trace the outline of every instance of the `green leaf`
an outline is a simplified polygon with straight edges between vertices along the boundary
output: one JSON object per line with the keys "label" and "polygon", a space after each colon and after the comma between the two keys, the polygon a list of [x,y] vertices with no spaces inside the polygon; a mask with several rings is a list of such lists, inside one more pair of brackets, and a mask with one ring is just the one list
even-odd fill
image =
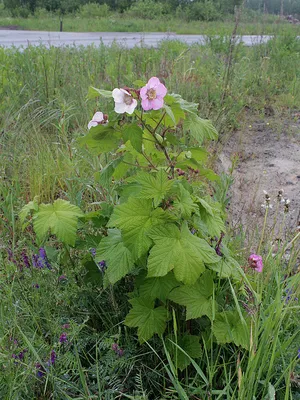
{"label": "green leaf", "polygon": [[57,238],[66,244],[73,245],[75,244],[78,218],[84,215],[82,211],[76,206],[67,201],[58,198],[53,204],[40,204],[38,212],[36,212],[33,218],[33,223],[34,229],[39,239],[43,239],[49,231],[57,236]]}
{"label": "green leaf", "polygon": [[213,126],[211,122],[211,121],[200,118],[200,117],[193,113],[189,113],[186,119],[185,119],[183,127],[186,132],[189,131],[193,138],[200,144],[202,143],[204,139],[208,139],[212,140],[217,139],[218,135],[217,131],[216,130]]}
{"label": "green leaf", "polygon": [[23,206],[23,207],[19,213],[20,220],[22,224],[23,224],[26,218],[31,212],[32,211],[38,211],[38,198],[39,197],[35,196],[33,201],[31,201],[27,204]]}
{"label": "green leaf", "polygon": [[181,184],[177,184],[175,188],[173,189],[176,189],[176,199],[173,204],[174,209],[179,211],[180,215],[184,218],[188,218],[190,217],[192,213],[194,213],[198,211],[198,207],[196,203],[195,204],[190,194]]}
{"label": "green leaf", "polygon": [[[201,347],[199,342],[200,338],[199,336],[191,335],[187,335],[181,336],[177,338],[177,344],[176,339],[174,335],[168,335],[166,339],[170,339],[166,343],[168,349],[172,357],[174,363],[181,371],[185,369],[191,362],[190,358],[188,356],[192,358],[197,358],[201,357],[202,352]],[[183,353],[187,353],[187,355]],[[175,342],[177,345],[176,347]]]}
{"label": "green leaf", "polygon": [[89,99],[93,99],[97,97],[113,98],[112,97],[112,91],[110,91],[99,89],[96,88],[91,86],[89,89],[87,97]]}
{"label": "green leaf", "polygon": [[143,132],[143,131],[138,125],[134,124],[128,124],[130,125],[126,125],[123,129],[123,136],[124,142],[130,141],[134,149],[140,153],[142,152]]}
{"label": "green leaf", "polygon": [[147,297],[153,300],[157,298],[162,301],[165,302],[168,296],[172,289],[173,289],[179,285],[179,283],[174,276],[175,275],[171,272],[166,275],[162,277],[150,278],[144,279],[142,284],[139,288],[139,292],[141,297]]}
{"label": "green leaf", "polygon": [[184,285],[179,288],[175,288],[169,295],[169,299],[180,305],[186,306],[186,320],[199,318],[205,315],[212,319],[213,315],[213,310],[217,308],[217,304],[213,301],[212,294],[213,296],[214,285],[211,272],[207,270],[198,280],[194,285]]}
{"label": "green leaf", "polygon": [[218,343],[233,343],[246,349],[249,349],[250,343],[250,330],[247,325],[243,324],[237,311],[225,311],[217,314],[213,326],[213,333]]}
{"label": "green leaf", "polygon": [[198,198],[199,204],[199,209],[200,217],[195,216],[194,221],[196,226],[207,234],[211,236],[220,236],[221,232],[225,232],[226,230],[224,221],[221,215],[220,209],[218,207],[218,203],[213,202],[209,197],[206,197],[206,200]]}
{"label": "green leaf", "polygon": [[153,210],[152,204],[152,200],[134,198],[131,196],[127,202],[115,207],[114,211],[109,222],[109,227],[116,227],[121,229],[123,238],[125,245],[132,253],[134,260],[139,258],[148,251],[152,243],[151,239],[147,235],[148,231],[154,226],[165,223],[169,218],[167,214],[160,208]]}
{"label": "green leaf", "polygon": [[118,146],[121,136],[120,132],[115,130],[113,124],[103,125],[99,124],[98,126],[92,127],[86,135],[78,139],[78,143],[82,146],[88,146],[91,152],[98,155],[99,154],[115,150]]}
{"label": "green leaf", "polygon": [[84,278],[85,283],[90,283],[93,285],[97,286],[101,286],[103,282],[103,276],[101,272],[93,260],[90,259],[90,260],[85,261],[83,264],[87,272]]}
{"label": "green leaf", "polygon": [[196,112],[198,111],[198,103],[195,103],[189,102],[185,100],[178,94],[171,93],[164,97],[167,104],[173,104],[174,102],[179,104],[182,110],[195,113]]}
{"label": "green leaf", "polygon": [[168,180],[168,176],[166,172],[161,168],[155,176],[145,172],[142,172],[137,175],[135,179],[137,183],[138,183],[142,186],[141,190],[138,195],[139,198],[150,199],[154,199],[154,207],[157,207],[171,187],[173,182]]}
{"label": "green leaf", "polygon": [[117,229],[110,229],[107,236],[102,239],[97,249],[95,258],[97,262],[104,260],[106,262],[107,268],[105,273],[109,283],[113,284],[129,273],[134,267],[134,263],[133,258],[129,250],[125,246],[121,236],[121,232]]}
{"label": "green leaf", "polygon": [[204,262],[213,263],[217,262],[219,258],[214,251],[205,240],[199,238],[191,234],[191,233],[185,224],[180,231],[174,224],[168,224],[163,226],[153,228],[148,236],[154,241],[154,245],[150,252],[148,260],[148,277],[162,276],[166,275],[169,271],[174,270],[174,274],[177,280],[189,284],[193,284],[205,269]]}
{"label": "green leaf", "polygon": [[149,299],[145,298],[136,298],[129,300],[133,307],[130,311],[125,320],[125,324],[129,327],[138,327],[138,336],[140,343],[142,343],[148,340],[156,333],[159,335],[162,335],[166,327],[166,323],[168,319],[167,310],[161,306],[154,309],[154,302]]}
{"label": "green leaf", "polygon": [[108,163],[100,172],[99,179],[99,183],[104,186],[106,187],[110,185],[112,177],[115,171],[115,170],[122,161],[123,160],[123,156],[120,157]]}
{"label": "green leaf", "polygon": [[221,279],[222,278],[227,278],[232,277],[238,279],[241,277],[239,270],[240,270],[240,266],[238,262],[231,257],[222,257],[217,264],[211,264],[207,267],[210,269],[217,272]]}
{"label": "green leaf", "polygon": [[167,113],[166,117],[165,117],[163,122],[166,127],[171,126],[175,126],[183,119],[185,119],[185,113],[183,109],[181,107],[179,103],[173,103],[169,108],[169,106],[165,104],[164,107]]}

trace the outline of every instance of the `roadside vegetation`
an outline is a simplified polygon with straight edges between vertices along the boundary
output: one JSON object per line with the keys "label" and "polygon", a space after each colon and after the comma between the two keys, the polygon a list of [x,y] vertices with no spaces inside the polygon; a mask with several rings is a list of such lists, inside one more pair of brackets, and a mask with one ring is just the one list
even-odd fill
{"label": "roadside vegetation", "polygon": [[[269,197],[264,194],[265,221],[250,243],[245,236],[246,226],[241,226],[238,235],[227,222],[232,173],[240,160],[233,155],[231,173],[218,175],[214,170],[225,139],[255,116],[264,119],[270,111],[275,118],[286,117],[291,121],[300,109],[300,41],[290,31],[252,49],[239,44],[231,48],[229,36],[209,37],[205,46],[187,46],[179,42],[162,42],[157,49],[95,46],[55,48],[0,49],[0,177],[0,399],[202,399],[277,400],[300,399],[299,270],[299,226],[285,227],[285,212],[291,212],[282,194],[278,199],[278,221],[282,237],[274,238],[268,211]],[[153,112],[137,95],[137,90],[145,86],[151,77],[157,77],[169,91],[164,100],[166,107]],[[138,102],[135,114],[116,114],[111,90],[126,87]],[[279,239],[276,249],[270,245],[271,239]],[[88,130],[89,120],[97,126]],[[100,117],[94,114],[100,111],[108,115]],[[202,253],[193,253],[201,247]]]}

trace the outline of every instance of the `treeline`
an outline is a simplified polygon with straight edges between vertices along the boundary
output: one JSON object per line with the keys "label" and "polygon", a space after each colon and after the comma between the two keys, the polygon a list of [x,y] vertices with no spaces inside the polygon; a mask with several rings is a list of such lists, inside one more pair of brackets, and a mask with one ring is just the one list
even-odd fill
{"label": "treeline", "polygon": [[[74,13],[79,11],[83,17],[86,13],[92,16],[94,7],[96,16],[106,16],[109,11],[113,12],[126,13],[135,17],[148,18],[157,18],[166,15],[183,16],[187,19],[192,20],[216,20],[225,15],[233,14],[236,7],[242,4],[244,0],[138,0],[2,0],[5,8],[11,12],[13,16],[26,16],[37,13],[41,10],[49,12],[63,14]],[[246,0],[245,3],[246,8],[259,12],[263,12],[273,14],[300,14],[300,0]]]}

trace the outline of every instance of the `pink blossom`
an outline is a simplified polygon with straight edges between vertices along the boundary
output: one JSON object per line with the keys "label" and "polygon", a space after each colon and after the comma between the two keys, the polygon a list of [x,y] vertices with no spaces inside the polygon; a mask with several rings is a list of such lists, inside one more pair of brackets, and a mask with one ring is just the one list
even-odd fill
{"label": "pink blossom", "polygon": [[140,96],[142,100],[141,104],[144,110],[147,111],[152,109],[154,110],[158,110],[162,108],[164,103],[164,98],[167,92],[166,88],[160,81],[157,77],[152,77],[144,87],[140,91]]}
{"label": "pink blossom", "polygon": [[116,88],[112,91],[112,95],[114,99],[115,103],[115,112],[121,114],[125,113],[132,114],[137,106],[137,102],[127,90],[121,88],[121,89]]}
{"label": "pink blossom", "polygon": [[88,124],[88,129],[92,129],[91,128],[96,126],[100,124],[104,124],[108,122],[107,115],[106,115],[101,112],[96,112],[93,117],[91,121]]}
{"label": "pink blossom", "polygon": [[262,272],[263,268],[263,263],[261,255],[251,254],[248,259],[249,267],[260,273]]}

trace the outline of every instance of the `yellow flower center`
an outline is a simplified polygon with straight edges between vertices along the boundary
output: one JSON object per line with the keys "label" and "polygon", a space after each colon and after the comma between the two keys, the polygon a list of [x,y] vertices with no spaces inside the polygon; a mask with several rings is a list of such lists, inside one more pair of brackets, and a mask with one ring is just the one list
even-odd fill
{"label": "yellow flower center", "polygon": [[156,97],[156,91],[152,88],[147,91],[147,96],[149,100],[153,100],[156,99],[157,95]]}

